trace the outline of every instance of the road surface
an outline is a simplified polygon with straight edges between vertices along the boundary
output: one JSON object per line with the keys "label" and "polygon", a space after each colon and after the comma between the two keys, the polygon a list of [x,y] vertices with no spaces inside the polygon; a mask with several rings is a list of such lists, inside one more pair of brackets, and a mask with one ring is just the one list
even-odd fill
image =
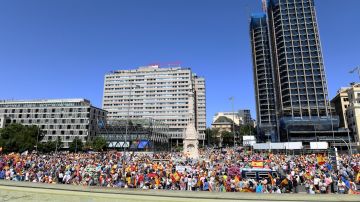
{"label": "road surface", "polygon": [[166,201],[173,202],[210,202],[229,201],[252,202],[256,201],[291,202],[317,201],[321,202],[334,201],[343,201],[360,202],[360,196],[356,195],[317,195],[295,194],[280,194],[282,195],[270,194],[240,193],[220,193],[198,192],[171,191],[151,190],[139,190],[119,189],[77,186],[67,185],[53,185],[32,183],[1,181],[0,182],[0,202],[21,202],[25,201],[34,202],[95,202],[110,201],[133,202],[137,201],[150,202],[162,202]]}

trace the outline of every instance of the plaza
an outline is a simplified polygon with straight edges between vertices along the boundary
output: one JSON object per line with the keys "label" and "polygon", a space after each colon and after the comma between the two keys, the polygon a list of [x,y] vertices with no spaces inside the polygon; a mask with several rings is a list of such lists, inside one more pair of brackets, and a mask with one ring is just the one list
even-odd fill
{"label": "plaza", "polygon": [[257,195],[249,193],[242,193],[238,194],[234,193],[212,193],[196,192],[189,194],[185,194],[182,192],[172,191],[174,192],[162,192],[151,190],[140,191],[136,190],[129,190],[107,189],[61,185],[46,185],[30,183],[21,183],[0,181],[0,202],[6,201],[11,202],[19,202],[23,201],[36,202],[46,201],[53,202],[74,201],[85,202],[118,201],[126,202],[139,201],[155,202],[158,201],[163,202],[167,201],[172,202],[179,202],[184,201],[193,202],[232,201],[248,202],[252,201],[295,202],[308,202],[312,201],[321,202],[338,202],[342,201],[347,202],[356,202],[360,200],[360,195],[331,195],[331,197],[324,195],[307,195],[303,194],[295,195]]}

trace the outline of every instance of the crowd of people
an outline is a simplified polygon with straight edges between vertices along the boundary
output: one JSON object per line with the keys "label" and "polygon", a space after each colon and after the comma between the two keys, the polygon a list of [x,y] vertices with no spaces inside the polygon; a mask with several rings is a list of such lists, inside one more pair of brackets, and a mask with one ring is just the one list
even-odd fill
{"label": "crowd of people", "polygon": [[[110,151],[106,152],[74,153],[61,152],[54,154],[39,154],[35,153],[13,154],[0,154],[0,180],[24,181],[38,183],[74,184],[72,185],[114,187],[136,189],[152,189],[217,192],[243,192],[272,193],[276,194],[305,192],[309,194],[324,194],[328,193],[351,194],[358,194],[356,183],[359,183],[360,155],[340,155],[338,164],[334,165],[326,155],[320,157],[314,154],[298,155],[275,154],[267,152],[253,152],[244,150],[240,148],[234,148],[218,149],[209,148],[200,151],[200,159],[189,159],[182,153],[176,152],[151,153]],[[250,177],[244,174],[244,170],[251,171],[261,171],[269,174],[267,175]]]}

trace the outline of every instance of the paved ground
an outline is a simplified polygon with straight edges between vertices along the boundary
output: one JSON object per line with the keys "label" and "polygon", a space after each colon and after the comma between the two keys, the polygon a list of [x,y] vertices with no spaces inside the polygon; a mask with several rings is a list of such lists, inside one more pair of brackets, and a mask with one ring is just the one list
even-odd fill
{"label": "paved ground", "polygon": [[32,183],[1,181],[0,182],[0,202],[21,202],[26,201],[35,202],[39,202],[43,201],[48,202],[83,202],[118,201],[131,202],[135,201],[158,202],[169,201],[178,202],[182,201],[191,202],[205,202],[226,201],[239,201],[243,202],[248,201],[278,201],[284,202],[289,201],[293,202],[316,201],[347,201],[360,202],[360,196],[356,195],[318,195],[292,194],[272,195],[248,193],[220,193],[198,192],[163,191],[159,190],[138,190],[120,189],[104,188],[88,187],[65,185],[52,185]]}

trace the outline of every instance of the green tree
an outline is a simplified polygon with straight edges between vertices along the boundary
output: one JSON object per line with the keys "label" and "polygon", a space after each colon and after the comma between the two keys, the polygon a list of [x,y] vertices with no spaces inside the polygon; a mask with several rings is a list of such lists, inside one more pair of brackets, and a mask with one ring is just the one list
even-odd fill
{"label": "green tree", "polygon": [[44,153],[49,153],[55,151],[56,147],[56,144],[54,140],[54,142],[50,141],[46,142],[42,142],[38,144],[38,151]]}
{"label": "green tree", "polygon": [[242,142],[242,137],[245,136],[251,136],[255,135],[256,132],[254,127],[250,125],[241,125],[239,129],[240,134],[239,139],[240,142]]}
{"label": "green tree", "polygon": [[27,150],[30,151],[36,149],[36,147],[37,143],[41,141],[43,139],[44,135],[42,131],[36,126],[26,126],[19,124],[11,124],[0,130],[0,148],[1,146],[3,148],[3,152],[23,152]]}
{"label": "green tree", "polygon": [[72,152],[78,152],[83,150],[83,146],[84,146],[82,141],[77,137],[75,137],[73,141],[69,144],[69,151]]}
{"label": "green tree", "polygon": [[220,141],[220,137],[219,130],[218,128],[207,128],[205,131],[205,137],[208,145],[218,145]]}
{"label": "green tree", "polygon": [[231,132],[227,131],[223,131],[221,132],[222,140],[222,146],[233,146],[234,144],[234,134]]}
{"label": "green tree", "polygon": [[107,143],[105,139],[101,137],[95,137],[91,142],[92,148],[96,151],[104,151],[107,147]]}
{"label": "green tree", "polygon": [[83,151],[88,151],[93,149],[92,142],[93,141],[86,141],[85,145],[83,147]]}
{"label": "green tree", "polygon": [[64,146],[62,141],[61,140],[61,139],[58,135],[57,140],[55,140],[55,147],[56,145],[55,150],[55,151],[59,150]]}
{"label": "green tree", "polygon": [[39,143],[38,147],[39,146],[38,150],[41,152],[46,153],[54,152],[58,150],[63,147],[63,144],[60,137],[58,137],[57,140],[53,141],[50,141]]}

